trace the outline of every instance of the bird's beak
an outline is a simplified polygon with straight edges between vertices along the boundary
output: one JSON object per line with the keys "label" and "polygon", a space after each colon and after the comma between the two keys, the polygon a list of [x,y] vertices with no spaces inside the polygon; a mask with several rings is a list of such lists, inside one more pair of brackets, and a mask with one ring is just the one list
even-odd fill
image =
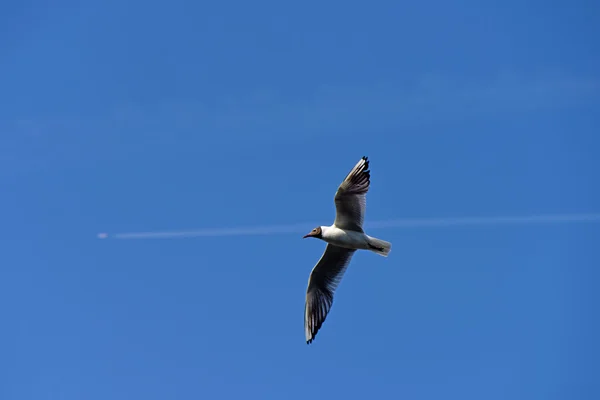
{"label": "bird's beak", "polygon": [[303,238],[307,238],[312,236],[312,234],[310,233],[308,234],[303,236]]}

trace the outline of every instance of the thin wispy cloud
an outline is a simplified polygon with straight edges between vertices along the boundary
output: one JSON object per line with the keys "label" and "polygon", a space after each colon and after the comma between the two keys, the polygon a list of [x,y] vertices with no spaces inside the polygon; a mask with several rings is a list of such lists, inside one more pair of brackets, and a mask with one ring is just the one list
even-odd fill
{"label": "thin wispy cloud", "polygon": [[[447,218],[410,218],[376,221],[364,224],[366,228],[439,228],[455,226],[500,225],[522,224],[520,225],[571,223],[593,223],[600,222],[600,213],[583,213],[579,214],[551,214],[520,216],[463,217]],[[301,233],[316,226],[316,222],[296,224],[244,227],[220,228],[209,228],[193,230],[165,231],[156,231],[121,233],[110,234],[106,233],[100,233],[96,236],[101,239],[158,239],[204,237],[235,236],[247,236]]]}
{"label": "thin wispy cloud", "polygon": [[442,124],[452,121],[470,121],[481,116],[500,115],[591,105],[598,106],[600,99],[600,77],[583,77],[551,74],[543,76],[529,77],[512,74],[501,74],[487,80],[466,80],[448,76],[429,75],[406,82],[384,82],[342,86],[316,83],[303,97],[291,96],[269,87],[253,91],[226,94],[219,98],[191,100],[173,100],[156,104],[118,103],[97,108],[97,115],[55,115],[44,118],[34,115],[26,115],[12,121],[7,119],[0,120],[0,167],[4,164],[3,172],[13,173],[20,168],[40,168],[57,163],[85,162],[93,158],[104,161],[116,152],[128,153],[127,149],[154,142],[163,143],[181,143],[200,132],[214,142],[230,141],[233,136],[239,145],[251,140],[286,140],[296,134],[301,134],[303,138],[319,135],[346,135],[355,132],[390,131],[429,124]]}
{"label": "thin wispy cloud", "polygon": [[[182,131],[202,129],[213,134],[230,135],[248,132],[260,132],[258,136],[267,136],[300,133],[304,135],[328,134],[357,131],[402,128],[424,123],[441,123],[458,120],[469,120],[475,117],[571,107],[595,99],[600,99],[600,78],[590,78],[553,76],[531,78],[503,75],[487,81],[462,81],[448,77],[431,76],[423,77],[414,83],[384,82],[352,86],[316,85],[310,95],[292,99],[268,88],[258,92],[215,99],[216,105],[209,107],[201,102],[174,102],[158,105],[151,114],[139,110],[132,115],[146,115],[155,121],[150,126],[164,126],[165,131],[176,129]],[[121,114],[119,118],[127,118]]]}
{"label": "thin wispy cloud", "polygon": [[515,74],[501,74],[488,80],[462,80],[451,76],[429,75],[414,79],[411,83],[393,82],[377,82],[359,85],[340,85],[317,84],[301,97],[293,97],[269,87],[242,93],[233,93],[210,99],[210,104],[202,100],[173,100],[151,105],[142,105],[129,102],[108,105],[95,116],[55,116],[50,120],[42,120],[33,116],[27,116],[27,120],[16,120],[9,126],[1,126],[3,131],[14,133],[0,138],[0,144],[14,136],[29,138],[34,134],[39,138],[44,137],[44,130],[54,131],[54,143],[60,144],[60,137],[77,142],[83,128],[88,134],[101,133],[105,136],[112,132],[123,140],[123,132],[142,131],[147,139],[192,131],[196,133],[200,130],[212,135],[257,132],[264,135],[300,132],[306,134],[348,130],[359,125],[371,126],[375,124],[390,127],[435,121],[443,122],[449,119],[468,119],[481,114],[496,114],[568,107],[595,99],[600,101],[600,77],[581,77],[562,75],[526,77]]}

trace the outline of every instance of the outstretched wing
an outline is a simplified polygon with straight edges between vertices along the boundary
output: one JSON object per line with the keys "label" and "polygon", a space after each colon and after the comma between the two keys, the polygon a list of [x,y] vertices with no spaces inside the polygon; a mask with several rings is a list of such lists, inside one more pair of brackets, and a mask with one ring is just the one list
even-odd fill
{"label": "outstretched wing", "polygon": [[343,248],[330,244],[328,244],[322,256],[311,272],[309,279],[306,296],[304,321],[305,331],[305,335],[307,343],[311,343],[324,322],[332,306],[334,293],[340,282],[355,250]]}
{"label": "outstretched wing", "polygon": [[363,232],[362,228],[366,207],[366,195],[370,186],[370,179],[369,162],[367,157],[362,157],[346,177],[338,188],[334,199],[336,207],[336,217],[334,222],[335,226],[343,229]]}

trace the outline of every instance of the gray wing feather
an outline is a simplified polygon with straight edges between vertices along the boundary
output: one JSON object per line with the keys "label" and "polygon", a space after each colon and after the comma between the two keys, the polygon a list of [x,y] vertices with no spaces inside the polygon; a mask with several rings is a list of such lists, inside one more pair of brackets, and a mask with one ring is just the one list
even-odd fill
{"label": "gray wing feather", "polygon": [[306,297],[304,322],[305,330],[305,335],[307,343],[311,343],[324,322],[332,306],[334,293],[340,282],[355,251],[350,249],[342,248],[334,245],[328,244],[322,256],[313,269],[309,278]]}
{"label": "gray wing feather", "polygon": [[348,174],[338,188],[334,199],[336,207],[336,217],[334,223],[338,228],[356,231],[363,232],[362,227],[366,209],[366,195],[370,186],[370,179],[369,162],[367,157],[362,157],[361,159]]}

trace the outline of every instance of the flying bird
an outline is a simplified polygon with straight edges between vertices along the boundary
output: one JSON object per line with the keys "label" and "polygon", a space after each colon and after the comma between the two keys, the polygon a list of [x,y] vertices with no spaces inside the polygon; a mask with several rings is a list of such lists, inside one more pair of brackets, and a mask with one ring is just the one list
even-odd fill
{"label": "flying bird", "polygon": [[312,270],[308,282],[305,304],[304,322],[306,342],[311,343],[324,322],[332,306],[334,293],[340,282],[356,250],[369,250],[386,258],[391,250],[391,243],[367,235],[362,228],[366,209],[366,195],[370,186],[370,180],[369,161],[367,157],[362,157],[348,174],[337,189],[334,199],[336,210],[335,220],[331,226],[318,226],[305,236],[323,240],[327,243],[324,253]]}

